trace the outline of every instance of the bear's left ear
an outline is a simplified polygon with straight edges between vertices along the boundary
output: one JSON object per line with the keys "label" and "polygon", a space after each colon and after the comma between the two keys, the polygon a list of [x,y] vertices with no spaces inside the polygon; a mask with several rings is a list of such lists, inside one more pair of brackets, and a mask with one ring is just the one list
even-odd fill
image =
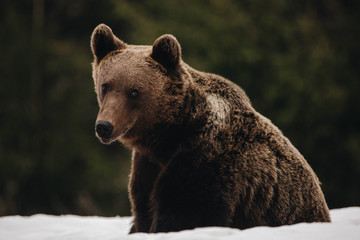
{"label": "bear's left ear", "polygon": [[112,31],[111,28],[104,24],[99,24],[94,30],[91,37],[91,47],[94,58],[96,63],[98,63],[109,53],[115,50],[122,49],[126,48],[126,44],[115,36]]}
{"label": "bear's left ear", "polygon": [[181,59],[181,49],[180,45],[177,40],[173,35],[167,34],[158,38],[154,43],[152,49],[151,58],[152,58],[159,63],[164,67],[169,70],[175,70],[179,64]]}

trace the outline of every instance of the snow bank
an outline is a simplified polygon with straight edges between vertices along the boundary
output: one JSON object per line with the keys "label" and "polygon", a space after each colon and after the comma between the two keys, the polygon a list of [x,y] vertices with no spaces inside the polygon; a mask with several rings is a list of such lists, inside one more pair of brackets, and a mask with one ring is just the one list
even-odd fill
{"label": "snow bank", "polygon": [[226,240],[233,240],[249,239],[254,240],[261,239],[265,239],[269,240],[274,239],[278,240],[285,239],[289,240],[304,239],[308,240],[315,239],[324,239],[328,240],[333,239],[338,239],[345,240],[349,239],[360,240],[360,207],[348,207],[350,208],[337,209],[331,210],[332,223],[303,223],[289,226],[275,227],[259,227],[243,230],[215,227],[201,228],[174,233],[148,234],[138,234],[128,235],[131,221],[131,217],[115,217],[111,218],[97,217],[84,217],[68,215],[64,216],[52,216],[39,214],[29,217],[14,216],[0,217],[0,239],[9,240],[26,239],[30,240],[37,239],[90,239],[145,240],[163,240],[167,239],[178,240],[213,240],[217,239]]}

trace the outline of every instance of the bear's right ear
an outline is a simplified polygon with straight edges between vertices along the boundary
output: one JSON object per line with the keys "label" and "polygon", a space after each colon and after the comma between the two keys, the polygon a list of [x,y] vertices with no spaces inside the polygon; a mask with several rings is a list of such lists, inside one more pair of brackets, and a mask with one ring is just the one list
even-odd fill
{"label": "bear's right ear", "polygon": [[180,63],[181,57],[181,49],[180,45],[177,40],[174,36],[169,34],[165,34],[157,39],[154,43],[152,49],[151,58],[152,58],[159,63],[164,67],[169,70],[175,70]]}
{"label": "bear's right ear", "polygon": [[99,24],[94,30],[91,37],[91,47],[95,62],[96,63],[98,64],[106,55],[112,51],[126,48],[126,44],[115,36],[112,31],[111,28],[104,24]]}

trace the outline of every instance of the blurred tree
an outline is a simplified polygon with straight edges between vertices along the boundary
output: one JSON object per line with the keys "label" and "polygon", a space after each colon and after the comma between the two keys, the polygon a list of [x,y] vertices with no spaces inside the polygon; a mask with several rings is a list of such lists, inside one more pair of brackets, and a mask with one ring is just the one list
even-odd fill
{"label": "blurred tree", "polygon": [[[30,1],[16,2],[10,1],[1,3],[2,29],[2,45],[7,47],[1,50],[7,58],[1,58],[1,69],[3,80],[1,91],[1,99],[4,105],[1,111],[1,122],[6,128],[1,133],[0,166],[0,214],[29,214],[40,212],[59,214],[64,213],[112,215],[119,214],[129,214],[129,207],[127,197],[127,175],[129,167],[129,154],[119,145],[107,147],[101,145],[94,136],[94,122],[97,112],[97,106],[91,76],[91,55],[89,49],[89,36],[95,24],[84,27],[76,26],[80,32],[69,34],[65,27],[72,31],[71,18],[76,20],[80,16],[71,12],[63,2],[45,2],[35,0],[32,5]],[[78,8],[87,8],[88,18],[92,15],[91,9],[84,0]],[[40,16],[44,8],[44,17]],[[108,10],[104,4],[104,11]]]}
{"label": "blurred tree", "polygon": [[130,215],[127,197],[127,187],[130,153],[119,144],[108,146],[101,145],[94,136],[93,126],[98,109],[91,77],[91,54],[89,46],[90,35],[95,26],[102,22],[108,24],[119,37],[131,44],[152,44],[157,37],[165,33],[173,33],[182,45],[184,60],[197,69],[222,75],[237,83],[245,89],[257,110],[271,119],[300,150],[319,175],[330,208],[360,204],[360,152],[359,65],[359,3],[352,1],[252,1],[218,0],[200,1],[178,0],[170,1],[150,0],[62,1],[46,0],[21,1],[2,0],[0,4],[0,49],[2,53],[0,60],[1,85],[0,92],[0,123],[3,127],[0,133],[0,215],[11,214],[30,214],[39,212],[55,214],[71,213],[75,214]]}

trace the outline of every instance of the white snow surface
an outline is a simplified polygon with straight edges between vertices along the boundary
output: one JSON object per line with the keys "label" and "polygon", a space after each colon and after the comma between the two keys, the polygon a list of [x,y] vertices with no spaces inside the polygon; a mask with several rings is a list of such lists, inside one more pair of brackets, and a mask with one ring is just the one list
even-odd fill
{"label": "white snow surface", "polygon": [[278,240],[285,239],[289,240],[304,239],[309,240],[314,239],[318,240],[324,239],[328,240],[335,239],[343,240],[352,239],[360,240],[360,207],[347,207],[349,208],[336,209],[330,210],[332,223],[303,223],[278,227],[259,227],[243,230],[219,227],[212,227],[200,228],[178,232],[151,234],[140,233],[128,235],[132,218],[130,217],[84,217],[71,215],[57,216],[39,214],[28,217],[16,216],[10,216],[0,217],[0,240],[20,240],[59,239],[100,239],[104,240],[108,239],[127,240],[165,240],[169,239],[176,240],[213,240],[217,239],[226,240],[239,240],[244,239],[259,240],[270,240],[274,239]]}

